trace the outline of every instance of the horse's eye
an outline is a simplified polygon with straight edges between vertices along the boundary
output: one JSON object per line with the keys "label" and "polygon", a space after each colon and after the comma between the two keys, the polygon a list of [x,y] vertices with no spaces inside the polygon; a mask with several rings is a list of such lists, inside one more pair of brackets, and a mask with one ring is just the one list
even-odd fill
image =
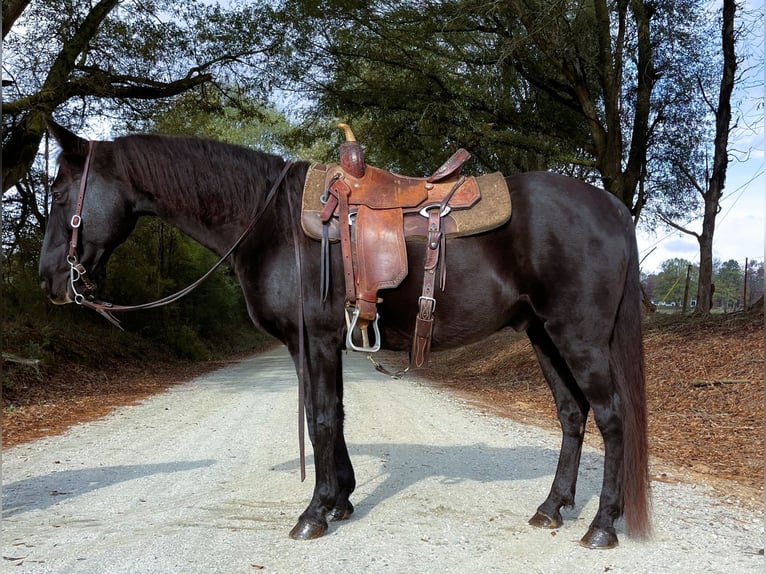
{"label": "horse's eye", "polygon": [[53,203],[60,203],[58,204],[66,203],[66,190],[58,189],[59,190],[51,189],[51,198],[53,201]]}

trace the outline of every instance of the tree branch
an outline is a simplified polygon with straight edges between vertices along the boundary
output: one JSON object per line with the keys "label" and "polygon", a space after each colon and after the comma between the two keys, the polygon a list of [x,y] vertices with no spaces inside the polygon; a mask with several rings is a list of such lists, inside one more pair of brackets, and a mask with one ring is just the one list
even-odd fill
{"label": "tree branch", "polygon": [[89,13],[77,31],[63,46],[61,51],[52,65],[40,93],[45,93],[65,84],[73,70],[78,56],[87,48],[88,44],[98,31],[99,27],[114,7],[118,4],[119,0],[101,0]]}
{"label": "tree branch", "polygon": [[32,0],[3,0],[2,7],[2,38],[4,39],[16,21],[20,16],[31,1]]}
{"label": "tree branch", "polygon": [[69,83],[67,89],[69,97],[92,96],[97,97],[116,98],[156,99],[174,96],[201,84],[211,81],[213,76],[209,74],[188,75],[182,79],[166,82],[160,82],[141,77],[108,73],[98,68],[90,68],[88,74],[75,79]]}
{"label": "tree branch", "polygon": [[696,78],[699,89],[703,99],[710,111],[714,114],[718,113],[717,112],[716,108],[708,98],[703,84],[701,78],[697,74]]}
{"label": "tree branch", "polygon": [[701,186],[695,176],[691,172],[687,166],[683,163],[674,162],[674,165],[680,170],[690,183],[698,192],[704,199],[706,194],[706,190]]}
{"label": "tree branch", "polygon": [[693,236],[699,240],[700,236],[699,234],[684,227],[674,222],[666,215],[659,211],[658,214],[659,218],[665,223],[671,227],[683,233]]}

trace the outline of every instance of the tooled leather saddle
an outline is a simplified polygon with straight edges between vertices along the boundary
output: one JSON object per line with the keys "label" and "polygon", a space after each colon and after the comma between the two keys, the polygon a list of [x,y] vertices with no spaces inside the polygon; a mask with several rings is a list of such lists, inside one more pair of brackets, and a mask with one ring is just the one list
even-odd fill
{"label": "tooled leather saddle", "polygon": [[[441,290],[445,287],[446,269],[444,255],[446,238],[480,233],[501,225],[510,218],[511,208],[509,192],[503,176],[499,173],[478,177],[467,177],[461,174],[463,165],[471,155],[461,148],[429,177],[410,177],[390,172],[365,164],[361,148],[347,124],[338,124],[345,131],[346,140],[340,147],[340,165],[311,164],[304,188],[301,220],[304,233],[322,241],[322,298],[326,297],[329,286],[329,243],[340,241],[343,258],[347,320],[347,348],[372,353],[380,349],[377,306],[379,290],[397,287],[408,274],[406,237],[423,237],[427,240],[422,293],[419,300],[409,367],[421,368],[427,364],[433,326],[436,278],[438,274]],[[375,337],[371,341],[368,332],[371,323]],[[361,346],[355,340],[357,330],[361,338]]]}

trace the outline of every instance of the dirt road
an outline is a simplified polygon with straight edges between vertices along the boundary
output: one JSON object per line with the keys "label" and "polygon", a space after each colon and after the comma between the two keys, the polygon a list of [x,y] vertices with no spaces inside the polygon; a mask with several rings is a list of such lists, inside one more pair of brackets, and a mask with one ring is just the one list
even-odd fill
{"label": "dirt road", "polygon": [[451,395],[417,381],[391,381],[373,371],[363,356],[346,356],[347,438],[357,473],[356,513],[349,522],[333,523],[327,536],[314,542],[295,542],[286,535],[310,497],[314,476],[309,457],[309,480],[300,484],[297,454],[295,373],[284,349],[278,349],[204,376],[92,423],[75,427],[65,434],[16,447],[3,453],[2,571],[73,573],[335,573],[603,573],[734,573],[763,572],[763,513],[749,511],[711,496],[703,485],[653,483],[655,536],[648,542],[635,542],[620,531],[621,547],[610,551],[587,551],[576,544],[595,512],[602,468],[602,454],[589,448],[584,452],[576,508],[565,515],[565,526],[555,531],[538,530],[525,523],[548,492],[556,462],[559,437],[547,431],[487,415]]}

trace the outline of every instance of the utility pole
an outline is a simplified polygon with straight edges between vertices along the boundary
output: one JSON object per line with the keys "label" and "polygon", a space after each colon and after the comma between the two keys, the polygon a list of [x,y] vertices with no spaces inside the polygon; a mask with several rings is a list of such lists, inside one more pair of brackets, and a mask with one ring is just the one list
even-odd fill
{"label": "utility pole", "polygon": [[743,304],[743,308],[746,312],[748,308],[747,299],[747,291],[748,269],[748,258],[746,258],[745,261],[744,275],[743,294],[743,299],[742,297]]}
{"label": "utility pole", "polygon": [[686,314],[688,301],[688,295],[690,284],[690,277],[692,269],[692,265],[690,263],[687,268],[687,271],[685,285],[683,300],[682,315]]}

